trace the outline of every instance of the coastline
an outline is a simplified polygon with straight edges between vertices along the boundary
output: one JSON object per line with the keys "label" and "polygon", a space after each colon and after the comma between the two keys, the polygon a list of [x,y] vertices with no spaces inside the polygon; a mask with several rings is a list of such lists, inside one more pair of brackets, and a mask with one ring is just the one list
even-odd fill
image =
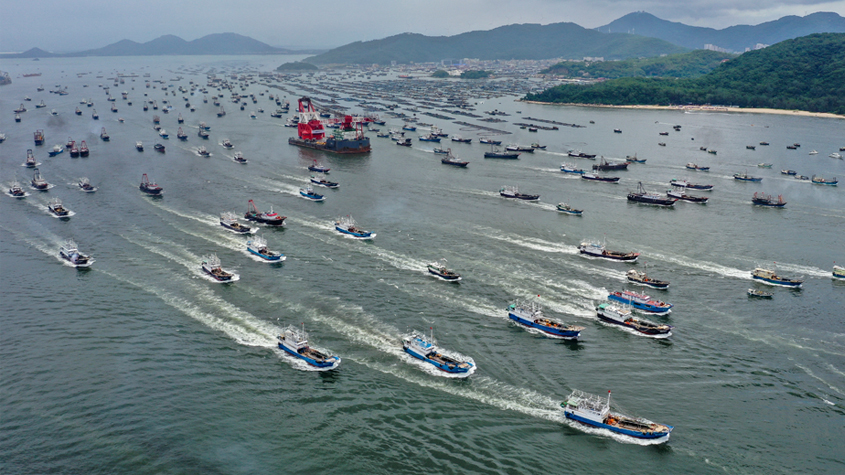
{"label": "coastline", "polygon": [[656,110],[666,110],[708,112],[749,113],[788,115],[804,117],[812,117],[838,119],[845,119],[845,115],[795,110],[774,109],[766,108],[749,108],[714,106],[691,105],[675,106],[637,105],[611,105],[595,104],[573,103],[554,103],[535,101],[520,100],[517,102],[545,105],[582,107],[609,108]]}

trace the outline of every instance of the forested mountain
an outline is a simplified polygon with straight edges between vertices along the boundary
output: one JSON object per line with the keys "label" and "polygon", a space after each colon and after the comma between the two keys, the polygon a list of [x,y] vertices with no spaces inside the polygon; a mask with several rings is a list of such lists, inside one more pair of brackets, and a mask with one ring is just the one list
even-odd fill
{"label": "forested mountain", "polygon": [[682,23],[666,21],[646,12],[633,12],[597,29],[602,32],[627,33],[662,39],[677,45],[692,49],[702,49],[706,43],[737,52],[744,52],[746,48],[753,48],[757,43],[770,45],[786,40],[817,33],[845,33],[845,18],[834,12],[817,12],[803,17],[795,16],[786,16],[776,20],[756,25],[738,25],[719,30],[708,28],[690,26]]}
{"label": "forested mountain", "polygon": [[681,52],[685,49],[662,40],[626,34],[607,34],[584,28],[574,23],[556,23],[547,25],[531,24],[515,24],[484,31],[474,31],[452,36],[434,37],[410,33],[401,34],[378,40],[352,43],[304,60],[313,64],[390,64],[391,60],[399,63],[420,62],[435,62],[445,59],[475,58],[484,60],[537,59],[559,58],[572,59],[581,59],[586,56],[616,59],[656,56]]}
{"label": "forested mountain", "polygon": [[726,62],[708,74],[695,79],[620,78],[589,86],[573,85],[561,85],[536,94],[526,95],[525,100],[546,102],[621,105],[721,104],[747,107],[789,109],[845,114],[845,34],[814,34],[804,37],[785,41],[764,49],[746,53]]}
{"label": "forested mountain", "polygon": [[737,55],[705,50],[698,50],[690,52],[653,58],[632,59],[620,61],[587,62],[575,61],[562,62],[544,70],[540,73],[572,77],[600,78],[641,77],[661,77],[684,78],[701,76],[717,68],[724,60],[736,57]]}

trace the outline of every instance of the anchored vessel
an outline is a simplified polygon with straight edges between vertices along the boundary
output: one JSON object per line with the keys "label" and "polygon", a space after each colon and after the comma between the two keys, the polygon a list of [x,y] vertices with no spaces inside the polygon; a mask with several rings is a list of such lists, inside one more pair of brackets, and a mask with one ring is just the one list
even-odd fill
{"label": "anchored vessel", "polygon": [[626,274],[627,280],[632,283],[662,290],[667,289],[670,283],[667,281],[663,281],[650,278],[645,272],[639,272],[635,269],[631,269]]}
{"label": "anchored vessel", "polygon": [[247,242],[247,248],[250,253],[259,257],[268,262],[278,262],[283,261],[287,258],[281,253],[269,250],[267,246],[266,240],[261,237],[256,236]]}
{"label": "anchored vessel", "polygon": [[799,288],[803,285],[803,280],[795,279],[791,279],[777,275],[774,271],[760,268],[755,268],[751,273],[753,279],[758,280],[768,285],[781,286],[792,288]]}
{"label": "anchored vessel", "polygon": [[541,306],[537,303],[533,301],[514,301],[508,308],[508,317],[519,324],[531,328],[535,328],[555,337],[568,340],[577,339],[585,327],[569,325],[543,316]]}
{"label": "anchored vessel", "polygon": [[206,257],[205,257],[202,263],[202,270],[213,278],[219,282],[232,282],[237,275],[226,271],[221,267],[221,263],[216,254],[212,254]]}
{"label": "anchored vessel", "polygon": [[430,274],[440,278],[440,279],[452,282],[457,282],[461,280],[460,274],[448,269],[446,266],[446,259],[441,259],[443,260],[428,264],[427,269]]}
{"label": "anchored vessel", "polygon": [[585,241],[580,244],[579,249],[581,254],[608,259],[632,262],[636,261],[639,256],[639,253],[631,252],[623,252],[607,250],[604,243],[601,243],[593,241]]}
{"label": "anchored vessel", "polygon": [[289,144],[309,148],[335,153],[346,154],[352,154],[367,153],[371,150],[369,138],[364,135],[362,122],[354,123],[351,115],[345,115],[342,121],[332,135],[327,137],[323,123],[320,119],[319,115],[309,97],[301,97],[298,102],[299,122],[297,126],[299,138],[293,137],[289,138]]}
{"label": "anchored vessel", "polygon": [[568,397],[566,401],[561,403],[566,418],[591,426],[606,429],[613,432],[641,439],[668,439],[674,427],[640,418],[635,418],[611,412],[610,407],[611,392],[607,391],[609,397],[605,398],[575,390]]}
{"label": "anchored vessel", "polygon": [[431,364],[437,368],[445,372],[455,374],[464,374],[469,375],[470,370],[475,367],[471,361],[458,361],[457,359],[444,355],[439,351],[433,338],[433,329],[432,335],[427,338],[422,334],[418,332],[413,332],[409,335],[403,338],[403,348],[405,352],[414,357]]}
{"label": "anchored vessel", "polygon": [[340,357],[326,355],[308,346],[308,336],[304,329],[304,323],[301,330],[292,326],[288,326],[284,331],[283,334],[278,336],[278,347],[291,355],[301,359],[310,365],[319,368],[326,368],[333,369],[339,365],[341,361]]}
{"label": "anchored vessel", "polygon": [[674,305],[654,299],[645,294],[626,290],[613,292],[608,295],[609,300],[615,301],[631,305],[633,307],[647,312],[659,314],[669,313]]}
{"label": "anchored vessel", "polygon": [[376,234],[360,229],[357,225],[355,221],[351,216],[349,215],[339,218],[335,221],[335,229],[339,232],[361,239],[371,239],[377,236]]}
{"label": "anchored vessel", "polygon": [[220,216],[220,222],[221,226],[234,232],[240,234],[245,234],[253,232],[251,228],[248,226],[243,225],[238,222],[236,214],[233,212],[223,212]]}
{"label": "anchored vessel", "polygon": [[89,267],[96,261],[89,255],[85,255],[79,252],[76,244],[72,239],[68,239],[61,247],[59,253],[60,257],[66,260],[76,268],[82,268]]}
{"label": "anchored vessel", "polygon": [[659,324],[645,319],[634,316],[631,311],[609,303],[603,303],[596,306],[597,317],[601,320],[609,323],[626,327],[644,335],[655,337],[666,337],[671,336],[672,325]]}
{"label": "anchored vessel", "polygon": [[248,203],[248,210],[244,216],[247,220],[274,226],[283,226],[287,217],[279,215],[272,210],[272,205],[269,212],[259,212],[253,200],[250,199]]}

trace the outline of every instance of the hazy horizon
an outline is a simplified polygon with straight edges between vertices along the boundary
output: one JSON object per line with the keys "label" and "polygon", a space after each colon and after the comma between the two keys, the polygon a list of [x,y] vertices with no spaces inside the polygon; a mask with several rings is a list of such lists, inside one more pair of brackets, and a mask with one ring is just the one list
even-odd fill
{"label": "hazy horizon", "polygon": [[[805,16],[817,12],[833,12],[845,17],[845,1],[779,0],[759,8],[759,3],[746,0],[700,0],[685,4],[664,0],[598,0],[587,5],[569,0],[528,0],[518,3],[501,0],[467,0],[459,3],[440,0],[394,2],[371,0],[364,4],[327,0],[320,3],[322,14],[315,15],[313,5],[300,3],[283,4],[267,0],[255,0],[247,6],[220,0],[188,0],[177,3],[149,0],[140,5],[81,0],[71,3],[52,0],[33,0],[29,2],[12,2],[4,7],[4,14],[0,20],[0,49],[4,52],[21,52],[36,47],[55,53],[75,52],[102,47],[126,39],[142,43],[170,34],[190,41],[213,33],[234,32],[280,48],[295,49],[329,49],[356,41],[368,41],[406,32],[435,36],[449,36],[473,30],[487,30],[514,23],[548,23],[572,22],[586,28],[603,26],[631,12],[645,11],[665,20],[697,26],[721,29],[736,25],[757,25],[789,15]],[[34,19],[50,28],[32,28]]]}

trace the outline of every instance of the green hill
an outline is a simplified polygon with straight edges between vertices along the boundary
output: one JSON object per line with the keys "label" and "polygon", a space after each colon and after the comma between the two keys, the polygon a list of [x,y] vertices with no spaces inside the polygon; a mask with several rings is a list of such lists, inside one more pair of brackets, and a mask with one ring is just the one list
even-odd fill
{"label": "green hill", "polygon": [[815,112],[845,113],[845,34],[812,34],[811,35],[782,42],[762,50],[752,51],[724,63],[713,71],[701,77],[688,79],[642,78],[620,78],[588,86],[572,85],[561,85],[536,94],[528,94],[525,99],[539,102],[626,105],[716,104],[755,108],[797,109]]}
{"label": "green hill", "polygon": [[701,76],[715,69],[726,59],[736,58],[736,55],[705,50],[698,50],[690,52],[653,58],[633,59],[618,61],[591,62],[571,61],[558,63],[540,73],[572,77],[606,78],[611,79],[626,77],[668,77],[681,78]]}
{"label": "green hill", "polygon": [[410,33],[401,34],[378,40],[352,43],[306,59],[311,64],[390,64],[391,60],[399,63],[420,62],[436,62],[445,59],[477,58],[482,60],[543,59],[560,57],[566,59],[581,59],[586,56],[619,59],[656,56],[684,52],[686,49],[658,39],[619,33],[607,34],[584,28],[573,23],[557,23],[548,25],[530,24],[513,24],[485,31],[475,31],[447,37],[433,37]]}

